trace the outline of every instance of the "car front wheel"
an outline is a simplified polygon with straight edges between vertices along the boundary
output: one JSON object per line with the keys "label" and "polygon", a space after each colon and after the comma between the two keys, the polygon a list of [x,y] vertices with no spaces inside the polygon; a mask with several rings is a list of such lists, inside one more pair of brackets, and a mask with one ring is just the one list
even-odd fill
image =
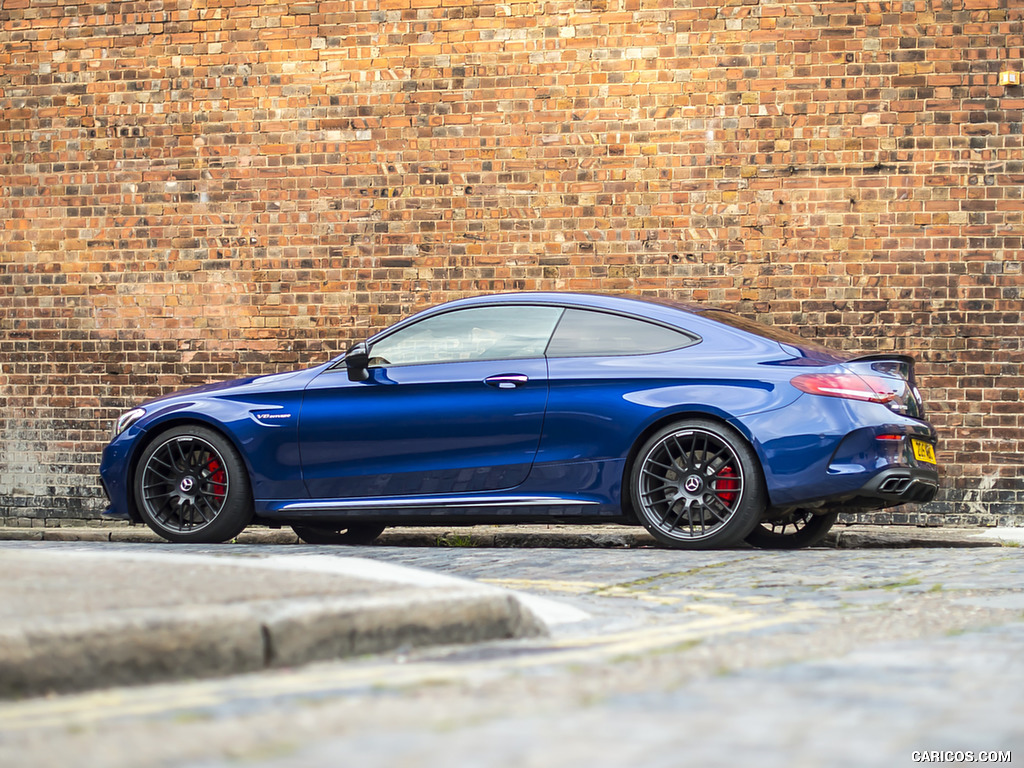
{"label": "car front wheel", "polygon": [[660,543],[681,549],[704,549],[733,546],[744,540],[760,519],[766,506],[766,493],[759,463],[753,449],[736,431],[720,423],[703,419],[693,419],[676,423],[660,430],[648,439],[639,451],[630,474],[630,491],[633,508],[641,522]]}
{"label": "car front wheel", "polygon": [[135,466],[134,488],[137,507],[142,518],[152,530],[170,541],[186,543],[218,543],[234,538],[250,523],[253,514],[252,495],[245,466],[234,446],[218,432],[198,425],[186,425],[173,428],[159,435],[144,449]]}

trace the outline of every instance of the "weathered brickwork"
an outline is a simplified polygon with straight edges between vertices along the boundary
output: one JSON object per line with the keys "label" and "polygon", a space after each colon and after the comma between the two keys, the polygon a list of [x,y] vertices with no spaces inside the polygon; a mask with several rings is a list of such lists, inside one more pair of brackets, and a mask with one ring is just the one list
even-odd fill
{"label": "weathered brickwork", "polygon": [[458,296],[501,290],[553,289],[666,295],[715,303],[852,349],[906,351],[919,359],[920,383],[943,436],[944,496],[927,507],[871,517],[884,522],[1024,522],[1021,303],[1024,221],[1023,92],[997,83],[1000,68],[1021,69],[1024,5],[1004,0],[916,0],[912,2],[779,2],[688,0],[349,0],[334,2],[1,0],[0,28],[0,518],[70,518],[95,515],[103,504],[94,475],[112,417],[136,401],[186,385],[316,362],[415,309]]}

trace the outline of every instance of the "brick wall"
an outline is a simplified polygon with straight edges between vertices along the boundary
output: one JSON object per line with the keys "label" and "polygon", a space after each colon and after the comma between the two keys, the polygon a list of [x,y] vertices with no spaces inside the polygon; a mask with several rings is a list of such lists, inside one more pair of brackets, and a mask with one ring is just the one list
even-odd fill
{"label": "brick wall", "polygon": [[625,292],[709,301],[853,350],[901,350],[917,356],[922,387],[941,433],[946,490],[934,504],[873,520],[1022,523],[1021,302],[1024,220],[1021,89],[997,85],[1001,66],[1021,67],[1023,6],[1008,0],[836,3],[679,0],[357,0],[330,2],[0,0],[0,517],[72,518],[95,515],[102,506],[95,471],[111,418],[138,400],[190,384],[318,362],[416,308],[481,291],[544,289]]}

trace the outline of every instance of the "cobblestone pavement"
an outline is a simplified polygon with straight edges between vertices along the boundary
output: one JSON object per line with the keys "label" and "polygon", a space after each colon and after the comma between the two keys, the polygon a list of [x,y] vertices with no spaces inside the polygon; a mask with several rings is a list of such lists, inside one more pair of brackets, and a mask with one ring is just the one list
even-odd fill
{"label": "cobblestone pavement", "polygon": [[[911,765],[914,751],[1010,752],[1023,757],[1024,560],[1017,548],[767,552],[748,550],[696,553],[651,550],[321,548],[292,546],[290,555],[352,554],[479,580],[531,594],[554,624],[549,638],[402,653],[221,680],[115,690],[0,705],[0,765],[215,766],[238,763],[269,768],[300,766],[618,766],[735,765],[798,766]],[[146,550],[215,554],[222,557],[257,557],[281,553],[280,547],[121,545]],[[108,550],[119,545],[30,543],[34,546]]]}

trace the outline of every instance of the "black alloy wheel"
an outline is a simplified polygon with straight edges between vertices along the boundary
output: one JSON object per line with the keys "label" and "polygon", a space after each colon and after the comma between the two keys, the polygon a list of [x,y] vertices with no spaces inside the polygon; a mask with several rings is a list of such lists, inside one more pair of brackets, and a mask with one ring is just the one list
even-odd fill
{"label": "black alloy wheel", "polygon": [[630,489],[633,508],[642,523],[661,544],[684,549],[703,549],[736,546],[749,534],[763,513],[766,505],[766,493],[759,463],[753,449],[735,430],[712,420],[694,419],[673,424],[655,433],[640,450],[632,468]]}
{"label": "black alloy wheel", "polygon": [[144,450],[135,465],[134,482],[137,508],[147,525],[162,537],[175,542],[216,543],[235,538],[252,520],[252,495],[245,466],[237,452],[228,440],[213,430],[195,424],[173,428],[157,436]]}
{"label": "black alloy wheel", "polygon": [[838,510],[815,515],[810,510],[797,510],[780,519],[761,521],[746,538],[746,542],[755,547],[766,549],[795,549],[814,546],[820,543],[834,524],[838,516]]}
{"label": "black alloy wheel", "polygon": [[307,544],[352,545],[366,545],[372,543],[384,530],[386,526],[373,524],[352,524],[345,528],[324,526],[292,525],[292,529],[301,540]]}

